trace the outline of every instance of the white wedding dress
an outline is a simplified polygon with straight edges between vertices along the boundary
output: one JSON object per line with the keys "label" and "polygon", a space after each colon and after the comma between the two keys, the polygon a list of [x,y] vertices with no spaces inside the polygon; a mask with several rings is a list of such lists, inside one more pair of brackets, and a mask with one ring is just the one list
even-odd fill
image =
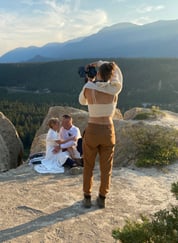
{"label": "white wedding dress", "polygon": [[63,152],[61,150],[57,153],[54,153],[53,150],[55,146],[59,146],[58,145],[55,140],[59,140],[59,133],[50,128],[48,131],[46,138],[46,154],[45,158],[41,161],[41,164],[37,165],[34,166],[34,170],[38,172],[39,173],[64,173],[64,169],[63,164],[66,162],[67,158],[70,158],[69,154],[67,151]]}

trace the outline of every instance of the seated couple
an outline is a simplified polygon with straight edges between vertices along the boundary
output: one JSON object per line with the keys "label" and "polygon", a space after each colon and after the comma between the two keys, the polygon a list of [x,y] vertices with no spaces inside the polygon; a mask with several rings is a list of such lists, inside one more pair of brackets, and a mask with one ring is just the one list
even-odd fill
{"label": "seated couple", "polygon": [[43,173],[42,170],[46,168],[49,172],[54,173],[63,173],[64,171],[64,167],[70,167],[83,166],[81,155],[82,155],[81,138],[81,134],[79,128],[73,125],[72,121],[72,117],[68,115],[64,115],[62,118],[61,129],[60,127],[60,123],[58,118],[50,118],[49,122],[48,123],[49,129],[46,138],[46,153],[45,158],[41,161],[41,165],[36,165],[34,169],[39,172],[41,171],[38,171],[42,168],[41,173]]}

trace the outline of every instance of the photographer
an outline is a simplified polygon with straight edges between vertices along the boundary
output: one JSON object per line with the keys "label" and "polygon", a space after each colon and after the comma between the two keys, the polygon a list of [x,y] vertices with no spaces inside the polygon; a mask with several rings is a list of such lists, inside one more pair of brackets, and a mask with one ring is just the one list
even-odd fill
{"label": "photographer", "polygon": [[113,121],[112,119],[115,112],[116,107],[118,98],[118,94],[121,92],[123,79],[121,71],[117,65],[113,62],[107,62],[99,61],[88,66],[99,68],[95,80],[91,82],[90,80],[85,84],[79,96],[79,100],[80,104],[88,106],[89,115],[88,124],[85,130],[83,138],[83,157],[84,161],[83,182],[83,189],[84,195],[83,206],[87,208],[91,207],[91,197],[93,177],[93,171],[95,164],[95,160],[98,152],[99,155],[100,171],[100,183],[99,194],[97,198],[97,205],[101,208],[105,208],[105,201],[106,195],[109,191],[111,175],[112,171],[113,160],[115,141],[115,133]]}

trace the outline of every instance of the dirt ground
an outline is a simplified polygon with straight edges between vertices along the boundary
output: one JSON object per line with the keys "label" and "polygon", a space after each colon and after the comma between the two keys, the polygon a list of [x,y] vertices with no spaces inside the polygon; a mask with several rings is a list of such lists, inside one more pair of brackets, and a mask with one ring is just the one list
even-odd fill
{"label": "dirt ground", "polygon": [[118,227],[123,227],[126,219],[138,219],[140,214],[148,215],[157,211],[177,204],[177,201],[170,191],[172,182],[178,181],[178,163],[167,167],[165,170],[149,169],[113,168],[111,189],[108,195],[105,209],[98,209],[95,202],[98,193],[99,183],[99,175],[97,165],[94,172],[94,180],[92,201],[93,205],[90,210],[82,208],[82,200],[83,196],[82,189],[82,174],[76,175],[70,175],[68,170],[63,174],[39,174],[32,169],[28,164],[24,164],[18,168],[0,174],[1,193],[0,194],[0,242],[23,243],[44,243],[48,242],[69,243],[111,243],[116,241],[112,237],[112,230]]}

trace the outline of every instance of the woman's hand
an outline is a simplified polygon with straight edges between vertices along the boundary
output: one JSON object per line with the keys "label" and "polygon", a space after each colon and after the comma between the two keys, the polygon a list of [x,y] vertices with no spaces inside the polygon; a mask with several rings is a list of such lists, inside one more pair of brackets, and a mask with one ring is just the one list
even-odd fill
{"label": "woman's hand", "polygon": [[61,146],[55,146],[52,152],[55,154],[59,152],[61,148],[59,147]]}

